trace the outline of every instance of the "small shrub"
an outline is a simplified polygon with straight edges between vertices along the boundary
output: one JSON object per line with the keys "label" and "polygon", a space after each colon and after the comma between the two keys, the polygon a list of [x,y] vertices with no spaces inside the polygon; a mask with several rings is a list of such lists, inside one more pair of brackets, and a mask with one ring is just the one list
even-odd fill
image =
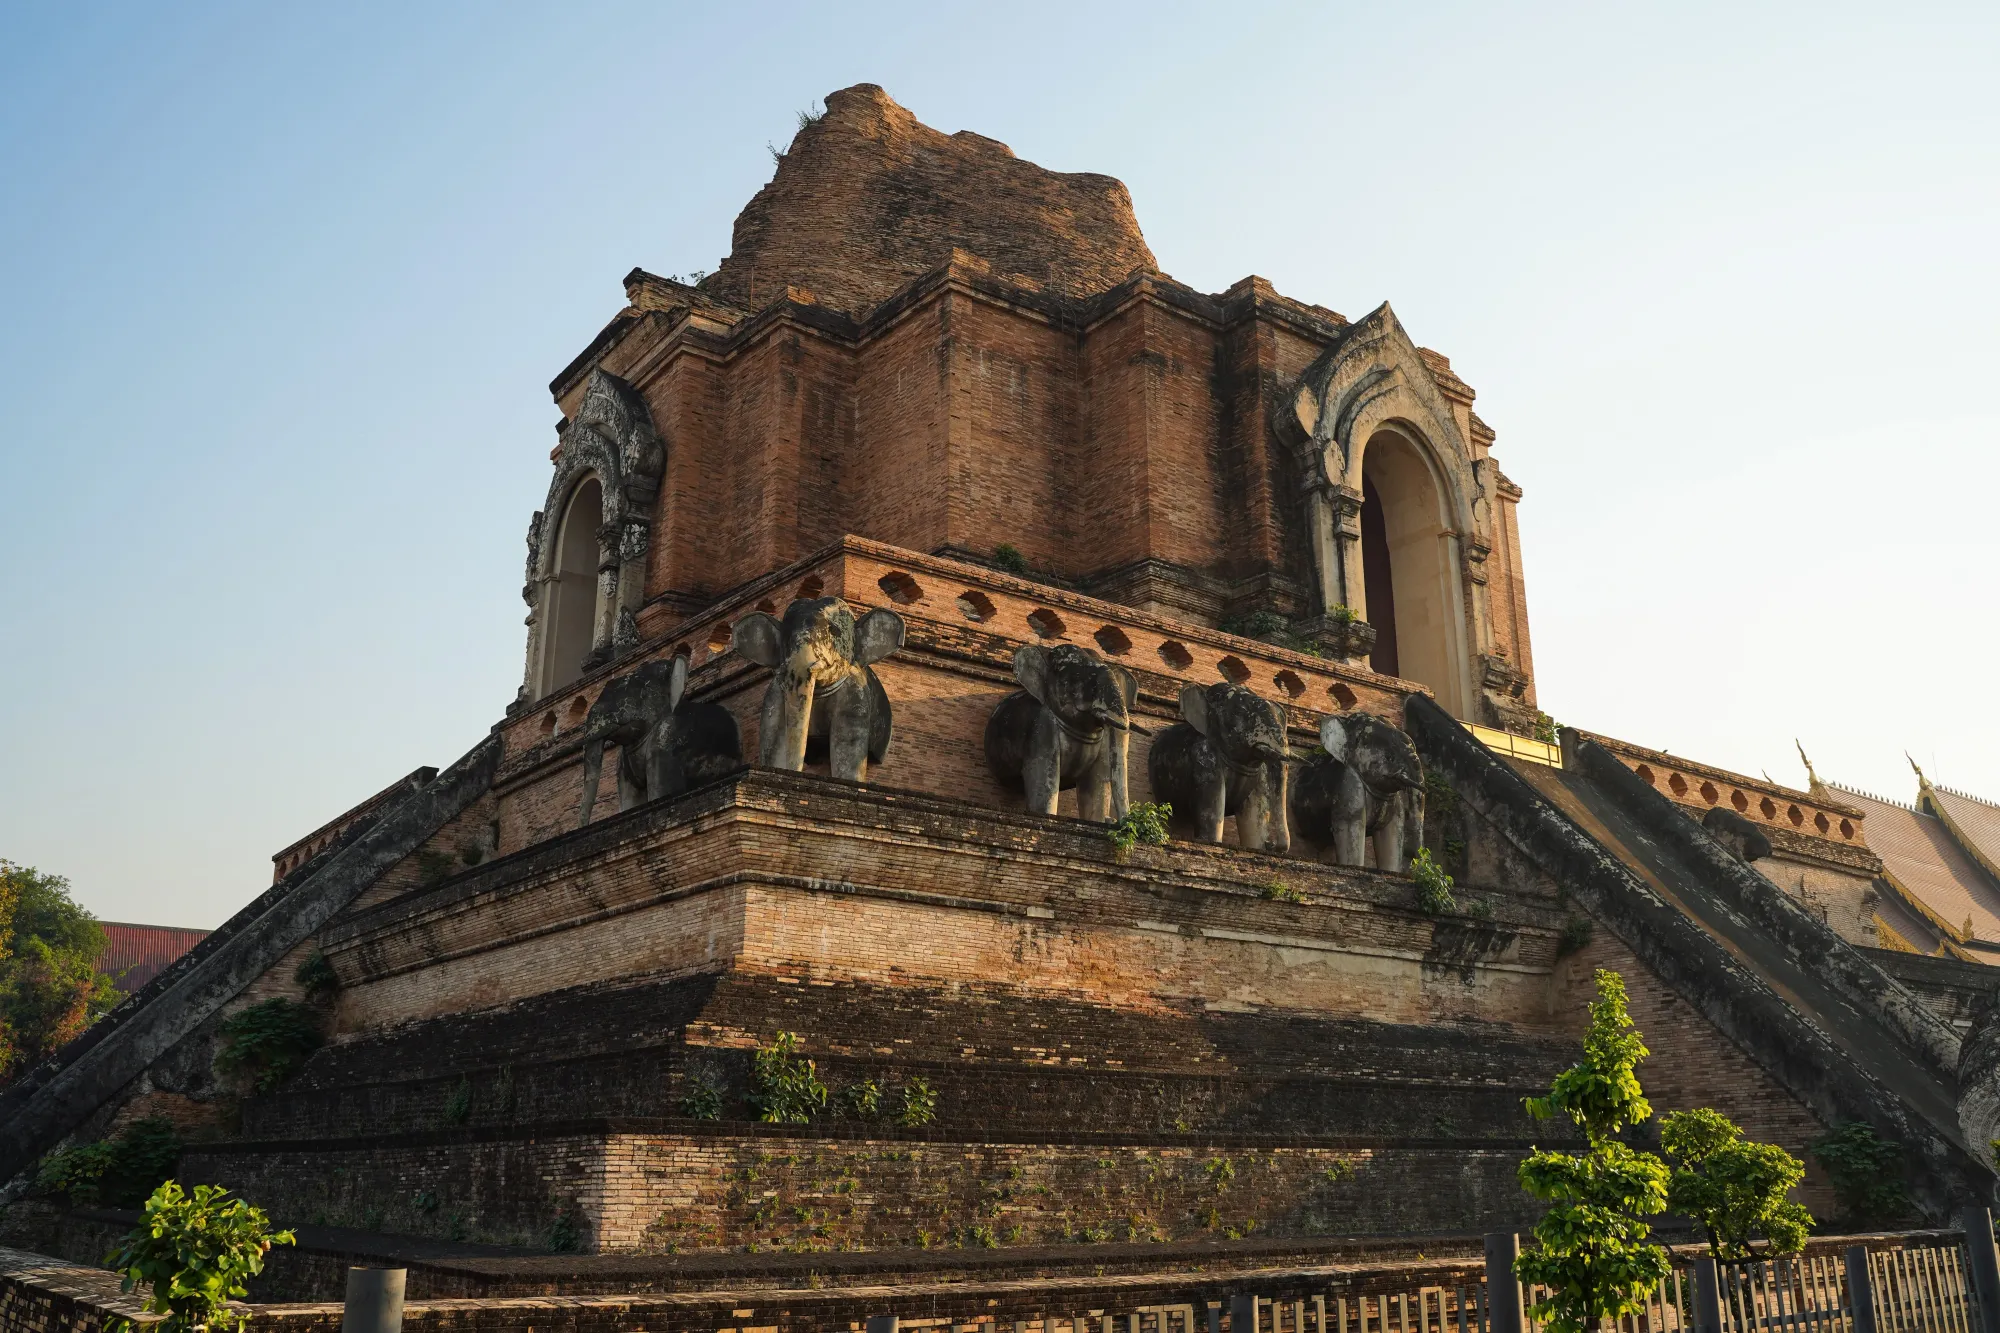
{"label": "small shrub", "polygon": [[1410,873],[1415,886],[1417,910],[1429,915],[1449,914],[1456,911],[1456,902],[1452,894],[1453,880],[1436,861],[1428,848],[1421,848],[1411,862]]}
{"label": "small shrub", "polygon": [[305,999],[310,1003],[323,1004],[334,998],[342,988],[339,977],[323,953],[313,950],[294,971],[294,980],[302,989]]}
{"label": "small shrub", "polygon": [[485,846],[475,841],[467,841],[459,844],[457,848],[457,858],[465,867],[475,867],[482,862],[486,854]]}
{"label": "small shrub", "polygon": [[802,1124],[826,1110],[829,1099],[828,1090],[817,1074],[815,1063],[799,1053],[800,1039],[795,1033],[780,1032],[772,1043],[757,1050],[753,1057],[751,1099],[764,1122]]}
{"label": "small shrub", "polygon": [[248,1083],[259,1093],[268,1093],[292,1076],[322,1041],[318,1015],[308,1006],[288,999],[276,998],[256,1004],[234,1014],[221,1024],[214,1065],[222,1073]]}
{"label": "small shrub", "polygon": [[1738,1126],[1716,1111],[1707,1108],[1670,1113],[1661,1123],[1661,1145],[1674,1170],[1668,1193],[1668,1207],[1702,1224],[1717,1260],[1751,1259],[1753,1239],[1766,1237],[1770,1254],[1795,1254],[1802,1249],[1815,1220],[1802,1205],[1788,1201],[1787,1195],[1804,1177],[1804,1164],[1776,1145],[1746,1140]]}
{"label": "small shrub", "polygon": [[1558,936],[1556,949],[1558,958],[1578,952],[1589,944],[1594,936],[1594,923],[1590,918],[1578,915],[1569,917],[1564,923]]}
{"label": "small shrub", "polygon": [[1491,922],[1495,916],[1495,910],[1491,902],[1483,898],[1473,900],[1466,909],[1467,915],[1481,922]]}
{"label": "small shrub", "polygon": [[515,1109],[516,1101],[515,1081],[511,1064],[502,1067],[497,1075],[494,1096],[494,1104],[497,1110],[503,1114],[511,1113]]}
{"label": "small shrub", "polygon": [[1222,622],[1218,628],[1224,633],[1260,640],[1266,636],[1281,636],[1289,639],[1291,626],[1287,618],[1272,610],[1259,610],[1242,617]]}
{"label": "small shrub", "polygon": [[432,848],[423,848],[416,852],[414,861],[420,883],[426,886],[438,883],[453,873],[458,861],[450,852]]}
{"label": "small shrub", "polygon": [[469,1118],[472,1106],[473,1092],[469,1077],[462,1077],[448,1095],[443,1108],[443,1116],[446,1122],[452,1124],[462,1124]]}
{"label": "small shrub", "polygon": [[883,1101],[883,1088],[877,1080],[866,1079],[847,1086],[841,1090],[840,1101],[842,1111],[853,1119],[875,1119],[881,1114]]}
{"label": "small shrub", "polygon": [[162,1333],[189,1333],[198,1328],[235,1328],[245,1323],[245,1315],[230,1310],[228,1302],[247,1294],[247,1281],[261,1272],[270,1246],[295,1243],[291,1231],[271,1231],[267,1214],[217,1186],[198,1185],[188,1194],[172,1179],[161,1184],[145,1202],[143,1218],[105,1262],[123,1275],[122,1290],[150,1289],[145,1308],[167,1317],[159,1327]]}
{"label": "small shrub", "polygon": [[1328,1183],[1335,1184],[1344,1182],[1355,1178],[1358,1170],[1352,1161],[1343,1160],[1335,1163],[1323,1171],[1323,1177]]}
{"label": "small shrub", "polygon": [[911,1079],[900,1091],[896,1119],[899,1125],[913,1128],[926,1126],[932,1123],[935,1118],[938,1096],[936,1090],[925,1080],[919,1077]]}
{"label": "small shrub", "polygon": [[1901,1221],[1913,1210],[1901,1180],[1902,1144],[1879,1137],[1872,1127],[1863,1122],[1848,1122],[1807,1145],[1808,1154],[1825,1169],[1847,1222],[1866,1227]]}
{"label": "small shrub", "polygon": [[691,1074],[685,1080],[680,1105],[681,1113],[691,1119],[713,1121],[722,1119],[723,1097],[721,1088],[708,1076]]}
{"label": "small shrub", "polygon": [[1105,835],[1117,848],[1121,854],[1127,852],[1137,843],[1160,845],[1169,841],[1168,822],[1172,813],[1171,803],[1141,803],[1132,805],[1127,814],[1109,826]]}
{"label": "small shrub", "polygon": [[565,1209],[552,1220],[544,1236],[544,1242],[547,1249],[555,1253],[579,1253],[583,1246],[583,1221],[575,1207],[571,1206]]}
{"label": "small shrub", "polygon": [[1533,738],[1546,744],[1554,746],[1560,746],[1559,724],[1549,714],[1537,710],[1533,731]]}
{"label": "small shrub", "polygon": [[36,1184],[44,1193],[61,1196],[76,1204],[91,1205],[100,1202],[100,1182],[113,1165],[116,1155],[115,1145],[109,1140],[56,1150],[43,1157],[37,1167]]}
{"label": "small shrub", "polygon": [[1008,543],[1000,543],[994,549],[992,557],[993,564],[1002,570],[1018,575],[1025,575],[1029,568],[1027,560],[1017,548]]}
{"label": "small shrub", "polygon": [[819,122],[826,114],[823,106],[816,107],[800,110],[797,115],[799,129],[803,130]]}
{"label": "small shrub", "polygon": [[1260,885],[1260,896],[1266,900],[1279,901],[1290,903],[1304,903],[1306,899],[1304,892],[1289,885],[1281,880],[1273,879]]}
{"label": "small shrub", "polygon": [[1430,819],[1449,816],[1458,813],[1460,798],[1450,777],[1437,769],[1425,768],[1423,781],[1426,815]]}

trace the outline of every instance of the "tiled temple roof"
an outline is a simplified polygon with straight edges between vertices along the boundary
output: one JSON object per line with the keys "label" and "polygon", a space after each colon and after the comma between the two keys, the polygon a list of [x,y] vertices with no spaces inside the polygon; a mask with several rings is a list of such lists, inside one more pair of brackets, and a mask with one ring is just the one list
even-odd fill
{"label": "tiled temple roof", "polygon": [[[1929,812],[1833,784],[1827,784],[1864,811],[1868,843],[1884,864],[1883,876],[1906,912],[1923,917],[1932,934],[1942,939],[1947,952],[1963,958],[2000,965],[2000,884],[1956,838],[1946,822]],[[1912,945],[1921,948],[1928,940],[1908,938],[1908,932],[1892,918],[1891,923]],[[1985,807],[1996,820],[1995,830],[2000,833],[2000,811]]]}

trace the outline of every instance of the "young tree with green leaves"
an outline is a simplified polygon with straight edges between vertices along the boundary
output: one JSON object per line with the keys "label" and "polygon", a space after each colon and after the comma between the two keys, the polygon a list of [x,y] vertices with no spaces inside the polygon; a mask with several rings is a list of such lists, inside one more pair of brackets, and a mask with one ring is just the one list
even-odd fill
{"label": "young tree with green leaves", "polygon": [[1761,1236],[1769,1241],[1772,1253],[1787,1254],[1801,1251],[1815,1221],[1807,1209],[1786,1196],[1804,1177],[1804,1164],[1776,1145],[1747,1140],[1737,1126],[1715,1110],[1703,1109],[1670,1113],[1661,1122],[1661,1146],[1674,1168],[1668,1191],[1668,1207],[1702,1224],[1716,1259],[1744,1259],[1752,1257],[1752,1240]]}
{"label": "young tree with green leaves", "polygon": [[111,979],[96,969],[107,940],[96,920],[71,897],[67,879],[0,859],[0,1086],[54,1052],[115,1005],[118,996]]}
{"label": "young tree with green leaves", "polygon": [[218,1186],[196,1185],[189,1194],[174,1180],[167,1180],[146,1201],[141,1221],[105,1262],[123,1275],[123,1290],[148,1289],[147,1310],[167,1316],[158,1333],[190,1333],[196,1329],[234,1328],[245,1323],[244,1316],[229,1310],[229,1302],[247,1294],[247,1280],[263,1271],[264,1257],[273,1244],[294,1244],[292,1232],[271,1230],[267,1214]]}
{"label": "young tree with green leaves", "polygon": [[1665,1249],[1648,1241],[1652,1227],[1642,1219],[1665,1210],[1670,1171],[1656,1156],[1629,1148],[1614,1136],[1652,1115],[1636,1074],[1636,1065],[1649,1053],[1629,1017],[1624,982],[1618,973],[1599,969],[1582,1060],[1556,1077],[1547,1097],[1526,1099],[1527,1110],[1539,1120],[1567,1117],[1584,1133],[1588,1147],[1581,1155],[1535,1149],[1517,1170],[1522,1187],[1551,1206],[1534,1230],[1536,1247],[1520,1256],[1515,1271],[1522,1281],[1547,1289],[1529,1308],[1554,1333],[1580,1333],[1637,1310],[1671,1269]]}

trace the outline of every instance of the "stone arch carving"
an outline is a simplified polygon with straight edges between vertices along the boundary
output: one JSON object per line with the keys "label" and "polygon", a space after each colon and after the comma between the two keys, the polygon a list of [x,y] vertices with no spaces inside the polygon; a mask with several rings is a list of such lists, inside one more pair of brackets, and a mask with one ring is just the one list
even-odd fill
{"label": "stone arch carving", "polygon": [[600,368],[592,371],[576,413],[559,426],[560,446],[547,502],[530,520],[524,598],[529,607],[525,674],[519,700],[527,704],[565,683],[552,654],[557,645],[555,618],[562,575],[563,520],[574,497],[593,480],[600,489],[601,515],[596,530],[596,592],[591,621],[591,642],[580,669],[591,670],[638,643],[636,614],[643,601],[653,516],[667,451],[643,399],[631,385]]}
{"label": "stone arch carving", "polygon": [[1457,716],[1472,718],[1479,695],[1474,666],[1491,652],[1492,636],[1485,600],[1485,561],[1494,544],[1491,530],[1497,474],[1490,460],[1479,458],[1413,342],[1386,303],[1351,327],[1302,374],[1291,399],[1291,415],[1305,483],[1314,569],[1324,614],[1345,606],[1366,618],[1366,571],[1361,542],[1368,446],[1379,436],[1393,437],[1423,464],[1441,505],[1438,558],[1449,579],[1443,594],[1450,612],[1438,658],[1443,664],[1425,673],[1442,706]]}

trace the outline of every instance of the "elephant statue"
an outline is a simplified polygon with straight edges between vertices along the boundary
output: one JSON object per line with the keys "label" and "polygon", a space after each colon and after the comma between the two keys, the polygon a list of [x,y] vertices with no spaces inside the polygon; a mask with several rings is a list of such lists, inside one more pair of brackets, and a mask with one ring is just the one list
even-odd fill
{"label": "elephant statue", "polygon": [[1076,788],[1081,817],[1107,823],[1123,817],[1129,810],[1127,771],[1130,710],[1136,699],[1136,677],[1077,646],[1062,644],[1050,649],[1030,643],[1015,652],[1015,676],[1023,688],[1006,696],[995,708],[985,729],[984,749],[992,772],[1004,785],[1024,788],[1028,811],[1048,815],[1056,813],[1059,790]]}
{"label": "elephant statue", "polygon": [[1423,844],[1424,769],[1410,736],[1380,718],[1357,712],[1327,717],[1320,726],[1323,755],[1314,757],[1303,766],[1290,796],[1292,815],[1303,839],[1331,847],[1333,864],[1365,866],[1369,839],[1374,841],[1376,869],[1402,874]]}
{"label": "elephant statue", "polygon": [[832,777],[850,781],[865,781],[868,764],[883,761],[891,738],[891,705],[871,666],[903,646],[906,625],[899,614],[883,608],[856,619],[842,598],[825,597],[792,601],[781,620],[762,612],[747,614],[733,627],[732,646],[745,659],[774,670],[761,709],[759,761],[763,766],[800,772],[807,761],[826,757]]}
{"label": "elephant statue", "polygon": [[1179,695],[1182,719],[1158,734],[1148,758],[1154,795],[1172,804],[1178,817],[1192,817],[1201,840],[1220,843],[1226,814],[1236,814],[1241,845],[1249,850],[1288,851],[1290,842],[1286,795],[1288,750],[1283,710],[1240,685],[1226,683],[1207,686],[1187,685]]}
{"label": "elephant statue", "polygon": [[683,704],[688,670],[687,657],[679,655],[665,661],[650,661],[606,684],[584,720],[584,771],[579,826],[589,824],[598,793],[604,750],[607,742],[619,745],[618,779],[621,811],[679,793],[723,775],[741,764],[740,732],[735,717],[723,706],[710,702]]}

